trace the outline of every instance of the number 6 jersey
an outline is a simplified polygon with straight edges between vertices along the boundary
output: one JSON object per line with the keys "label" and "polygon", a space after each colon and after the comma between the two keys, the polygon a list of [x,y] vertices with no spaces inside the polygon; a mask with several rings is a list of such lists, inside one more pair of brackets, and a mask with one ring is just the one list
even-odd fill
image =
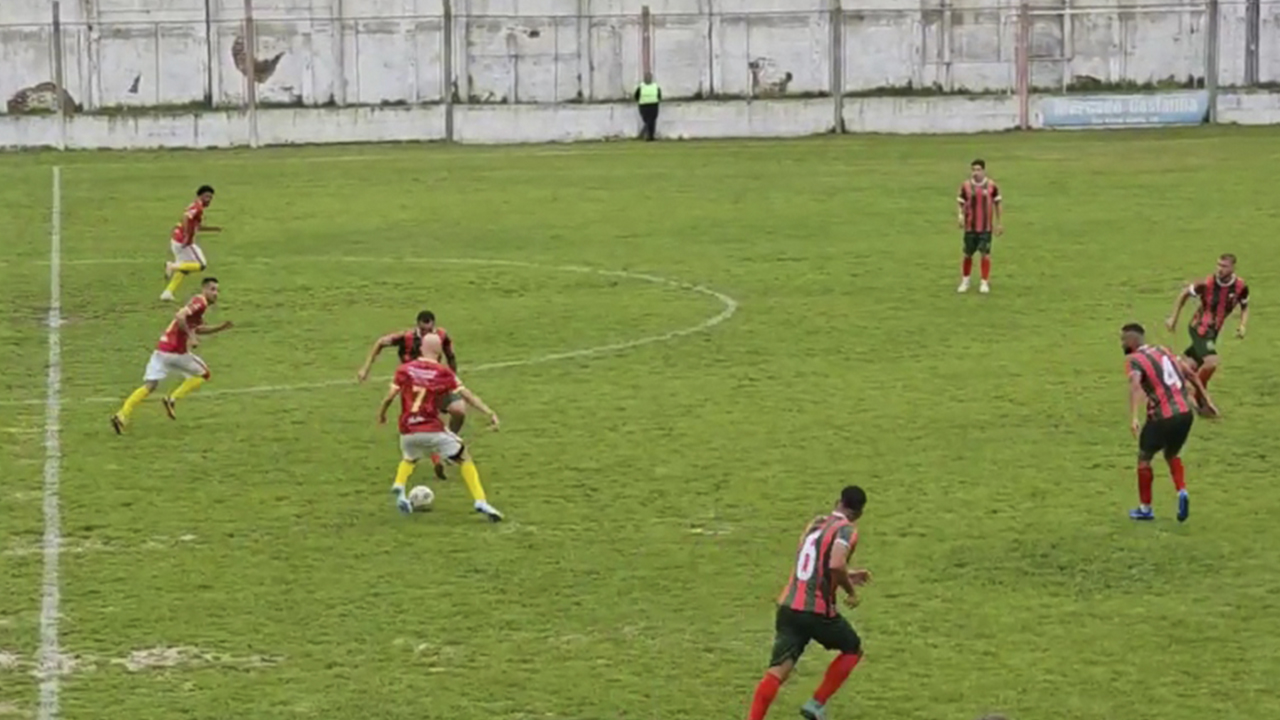
{"label": "number 6 jersey", "polygon": [[817,517],[810,525],[800,544],[794,568],[789,580],[778,600],[779,605],[795,610],[833,617],[837,615],[836,590],[830,567],[832,552],[844,551],[837,548],[837,543],[846,545],[850,556],[857,542],[857,531],[855,525],[838,512]]}

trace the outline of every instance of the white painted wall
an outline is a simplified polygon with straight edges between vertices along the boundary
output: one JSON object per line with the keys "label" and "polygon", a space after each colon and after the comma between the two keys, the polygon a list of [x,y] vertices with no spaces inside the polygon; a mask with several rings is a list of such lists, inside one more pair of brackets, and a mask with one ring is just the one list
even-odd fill
{"label": "white painted wall", "polygon": [[[455,140],[466,143],[519,143],[564,142],[636,138],[640,125],[634,106],[622,102],[591,104],[460,105],[455,108]],[[439,141],[445,139],[445,110],[441,104],[398,107],[296,108],[261,109],[257,114],[258,134],[262,145],[342,144],[406,141]],[[829,99],[767,99],[751,101],[678,101],[663,105],[659,126],[659,136],[668,139],[747,137],[784,137],[828,133],[835,129],[833,102]],[[251,134],[249,117],[244,111],[227,109],[197,113],[142,114],[126,118],[86,113],[67,118],[66,147],[79,149],[214,148],[249,145]],[[842,119],[849,131],[871,133],[973,133],[1015,129],[1018,122],[1018,102],[1013,96],[847,98]],[[56,116],[0,116],[0,147],[57,147],[60,141],[60,126]],[[1219,100],[1219,117],[1224,122],[1248,124],[1280,124],[1280,93],[1224,93]],[[1038,125],[1041,96],[1031,100],[1032,125]]]}
{"label": "white painted wall", "polygon": [[[451,88],[463,103],[538,103],[624,99],[640,75],[640,7],[647,3],[653,9],[655,70],[669,98],[749,95],[829,93],[833,63],[842,71],[846,92],[906,83],[981,90],[1012,88],[1016,29],[1009,0],[842,0],[843,51],[831,41],[834,0],[453,0],[453,80],[445,79],[443,0],[255,0],[259,59],[280,58],[258,89],[263,103],[298,105],[416,104],[440,101]],[[247,85],[232,52],[243,33],[243,0],[63,0],[65,87],[87,109],[121,106],[198,104],[236,108],[245,102]],[[1107,82],[1203,76],[1206,20],[1202,0],[1175,0],[1162,12],[1134,12],[1115,0],[1031,0],[1038,13],[1031,30],[1033,84],[1050,89],[1087,75]],[[53,77],[51,20],[48,0],[0,0],[0,100]],[[1246,51],[1243,1],[1225,0],[1221,7],[1221,84],[1241,82]],[[1267,0],[1262,9],[1260,80],[1280,82],[1280,3]],[[1072,5],[1109,9],[1064,14]]]}

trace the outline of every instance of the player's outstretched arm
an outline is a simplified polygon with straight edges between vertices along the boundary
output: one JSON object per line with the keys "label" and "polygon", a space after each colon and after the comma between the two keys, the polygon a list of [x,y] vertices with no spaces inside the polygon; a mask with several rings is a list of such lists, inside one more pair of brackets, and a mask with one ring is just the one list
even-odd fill
{"label": "player's outstretched arm", "polygon": [[391,346],[394,342],[396,335],[388,335],[379,338],[374,344],[369,353],[365,362],[358,371],[357,376],[357,380],[362,383],[367,380],[373,364],[384,348]]}
{"label": "player's outstretched arm", "polygon": [[202,326],[198,326],[195,330],[196,333],[202,335],[210,335],[219,333],[232,328],[235,325],[230,321],[224,321],[218,325],[210,327]]}
{"label": "player's outstretched arm", "polygon": [[182,307],[175,315],[175,322],[180,330],[187,336],[191,347],[198,345],[197,332],[189,325],[189,319],[191,312],[190,307]]}
{"label": "player's outstretched arm", "polygon": [[399,386],[393,383],[390,388],[387,395],[384,398],[380,406],[378,416],[378,424],[382,425],[386,424],[387,418],[387,413],[391,405],[399,394],[400,390]]}
{"label": "player's outstretched arm", "polygon": [[500,423],[497,414],[483,402],[481,398],[465,387],[461,387],[457,390],[466,403],[476,408],[488,417],[492,429],[498,429]]}
{"label": "player's outstretched arm", "polygon": [[1181,312],[1189,297],[1194,294],[1194,287],[1189,285],[1183,288],[1176,299],[1173,309],[1169,317],[1166,321],[1166,329],[1170,331],[1174,330]]}

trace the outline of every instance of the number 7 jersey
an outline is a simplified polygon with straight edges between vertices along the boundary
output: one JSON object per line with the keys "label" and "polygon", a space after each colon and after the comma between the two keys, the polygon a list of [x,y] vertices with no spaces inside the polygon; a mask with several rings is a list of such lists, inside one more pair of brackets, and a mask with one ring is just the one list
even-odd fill
{"label": "number 7 jersey", "polygon": [[800,544],[794,569],[788,582],[778,600],[779,605],[795,610],[833,617],[837,615],[836,590],[830,567],[831,555],[837,551],[836,544],[840,542],[848,545],[850,556],[857,542],[857,531],[853,523],[839,513],[817,517],[810,525]]}
{"label": "number 7 jersey", "polygon": [[396,371],[393,381],[394,385],[399,391],[402,406],[399,422],[399,432],[404,435],[419,433],[442,432],[446,429],[440,418],[441,400],[445,395],[463,388],[460,381],[449,367],[429,360],[415,360],[401,365]]}

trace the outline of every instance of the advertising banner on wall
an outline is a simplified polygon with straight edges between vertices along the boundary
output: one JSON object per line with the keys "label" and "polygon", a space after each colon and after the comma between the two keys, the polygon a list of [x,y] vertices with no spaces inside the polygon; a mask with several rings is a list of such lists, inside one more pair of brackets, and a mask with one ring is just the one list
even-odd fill
{"label": "advertising banner on wall", "polygon": [[1043,127],[1048,128],[1196,125],[1207,121],[1209,105],[1209,93],[1203,90],[1184,91],[1133,95],[1062,96],[1046,98],[1041,103],[1040,111]]}

